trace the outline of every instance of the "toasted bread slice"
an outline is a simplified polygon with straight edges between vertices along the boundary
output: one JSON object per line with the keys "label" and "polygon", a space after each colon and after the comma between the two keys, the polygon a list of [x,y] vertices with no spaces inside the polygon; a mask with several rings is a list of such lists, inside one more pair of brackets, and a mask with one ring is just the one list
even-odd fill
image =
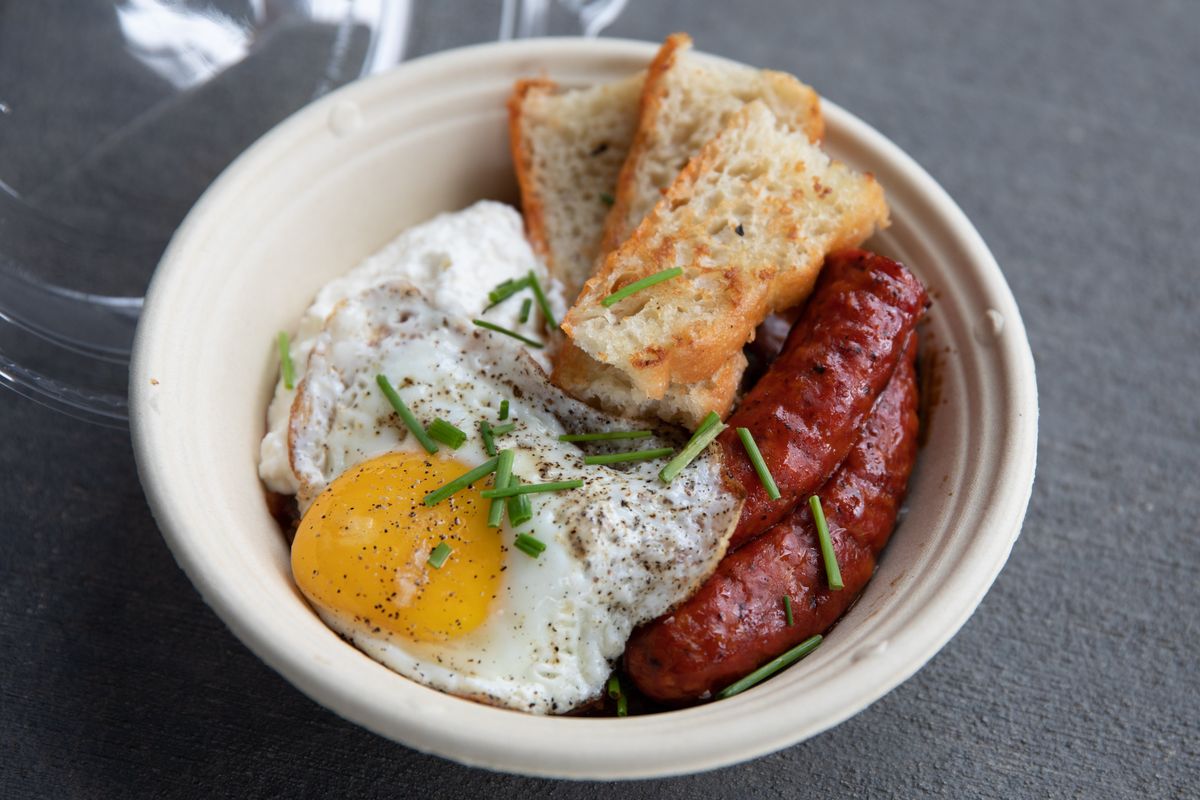
{"label": "toasted bread slice", "polygon": [[[597,361],[615,368],[635,391],[676,408],[690,403],[681,397],[730,366],[767,313],[794,305],[810,293],[825,256],[833,250],[858,245],[887,221],[888,212],[882,189],[874,179],[831,159],[804,134],[777,120],[766,104],[755,100],[734,113],[727,127],[695,156],[627,242],[607,256],[602,267],[588,282],[561,325],[577,348]],[[606,308],[601,302],[606,296],[642,278],[678,266],[684,274],[642,290]],[[629,391],[629,405],[637,406],[639,396]],[[727,406],[711,408],[724,415]]]}
{"label": "toasted bread slice", "polygon": [[552,81],[540,79],[518,81],[509,100],[510,143],[521,194],[527,234],[536,252],[544,259],[551,273],[563,283],[565,296],[571,302],[594,269],[604,229],[604,222],[612,202],[618,175],[628,153],[637,121],[638,100],[644,80],[644,72],[623,80],[589,88],[560,92]]}
{"label": "toasted bread slice", "polygon": [[608,412],[628,417],[653,418],[674,422],[690,429],[695,428],[710,410],[726,410],[732,407],[747,360],[741,351],[736,351],[724,366],[707,379],[667,392],[663,398],[653,399],[633,385],[628,376],[617,368],[597,361],[567,340],[555,358],[552,381],[579,399]]}
{"label": "toasted bread slice", "polygon": [[710,64],[688,55],[692,41],[685,33],[668,36],[651,64],[641,96],[636,134],[616,184],[613,207],[607,216],[601,252],[608,253],[623,243],[652,208],[688,161],[726,125],[732,114],[752,100],[762,100],[786,127],[800,131],[816,142],[823,136],[824,128],[817,92],[790,75],[733,63]]}

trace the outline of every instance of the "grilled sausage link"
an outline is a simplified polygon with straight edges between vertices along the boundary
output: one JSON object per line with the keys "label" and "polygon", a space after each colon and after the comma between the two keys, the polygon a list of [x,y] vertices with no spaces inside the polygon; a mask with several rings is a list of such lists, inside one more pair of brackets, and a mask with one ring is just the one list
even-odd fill
{"label": "grilled sausage link", "polygon": [[[891,535],[916,455],[917,395],[914,366],[916,333],[912,333],[902,360],[842,465],[819,492],[844,585],[842,591],[829,590],[816,532],[807,503],[796,508],[784,521],[726,557],[696,594],[672,612],[636,630],[626,647],[624,667],[641,692],[658,701],[674,703],[703,698],[718,691],[812,635],[826,631],[859,595],[874,571],[877,556]],[[790,597],[794,621],[788,626],[782,597]]]}
{"label": "grilled sausage link", "polygon": [[[890,259],[862,250],[846,250],[831,255],[824,265],[818,285],[772,366],[741,402],[718,441],[722,445],[728,481],[746,492],[746,504],[728,547],[733,550],[767,530],[818,489],[844,459],[858,436],[858,431],[895,370],[905,341],[928,304],[924,286],[904,266]],[[780,500],[769,499],[734,430],[737,426],[750,429],[781,492]]]}

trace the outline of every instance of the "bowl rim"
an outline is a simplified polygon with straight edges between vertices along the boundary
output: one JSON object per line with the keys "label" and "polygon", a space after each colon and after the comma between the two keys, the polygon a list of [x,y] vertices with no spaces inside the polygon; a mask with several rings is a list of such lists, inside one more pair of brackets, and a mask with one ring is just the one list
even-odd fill
{"label": "bowl rim", "polygon": [[[1004,316],[1006,335],[1000,344],[1018,379],[1007,404],[1007,422],[1017,433],[1004,449],[1003,484],[991,488],[990,534],[966,552],[955,578],[955,602],[921,610],[923,624],[888,640],[890,670],[846,701],[824,705],[818,717],[798,726],[776,712],[780,699],[748,693],[715,704],[624,720],[533,716],[450,698],[475,710],[454,707],[454,713],[425,715],[382,707],[339,680],[327,668],[296,652],[295,643],[271,627],[269,613],[240,601],[238,588],[189,533],[188,516],[175,494],[156,447],[165,432],[152,407],[151,377],[163,350],[155,332],[170,324],[168,310],[155,302],[187,269],[187,256],[210,215],[246,181],[305,131],[324,124],[339,103],[435,76],[442,69],[480,69],[497,59],[527,58],[531,63],[553,63],[556,58],[639,59],[649,62],[659,43],[614,39],[550,38],[478,45],[441,52],[406,63],[394,70],[344,87],[287,117],[237,158],[205,192],[174,235],[152,279],[136,337],[130,377],[131,431],[138,470],[153,514],[174,557],[214,611],[257,656],[316,701],[353,722],[413,748],[474,765],[539,776],[596,779],[660,777],[714,769],[778,750],[832,727],[855,714],[907,679],[939,650],[969,618],[999,573],[1020,531],[1032,489],[1036,461],[1037,405],[1034,363],[1019,311],[996,261],[966,215],[930,175],[888,138],[823,96],[822,107],[829,125],[880,155],[938,219],[975,266],[990,304]],[[555,748],[553,735],[533,749],[518,735],[495,737],[487,730],[493,722],[515,730],[561,731],[579,725],[606,743],[602,753]],[[676,721],[702,730],[718,708],[717,716],[760,714],[764,723],[748,735],[713,743],[671,730]],[[652,735],[660,747],[653,760],[636,757]],[[464,726],[461,717],[487,724]]]}

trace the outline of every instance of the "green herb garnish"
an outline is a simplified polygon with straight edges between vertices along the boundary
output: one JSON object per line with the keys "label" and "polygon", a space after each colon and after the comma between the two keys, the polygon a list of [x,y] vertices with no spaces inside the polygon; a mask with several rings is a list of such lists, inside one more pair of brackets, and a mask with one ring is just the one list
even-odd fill
{"label": "green herb garnish", "polygon": [[721,420],[719,418],[715,412],[709,412],[702,420],[700,425],[698,426],[693,435],[700,435],[705,433],[715,424]]}
{"label": "green herb garnish", "polygon": [[502,421],[507,419],[509,414],[509,402],[507,399],[503,399],[500,404],[499,415],[499,419]]}
{"label": "green herb garnish", "polygon": [[647,438],[653,434],[651,430],[635,430],[633,431],[621,431],[594,433],[560,435],[557,439],[561,442],[583,442]]}
{"label": "green herb garnish", "polygon": [[427,563],[432,567],[436,569],[440,569],[452,553],[452,549],[445,541],[441,541],[430,553]]}
{"label": "green herb garnish", "polygon": [[655,273],[632,283],[605,297],[601,301],[602,306],[609,307],[640,291],[683,274],[683,270],[680,266]]}
{"label": "green herb garnish", "polygon": [[771,500],[779,500],[781,495],[777,485],[773,478],[753,437],[748,429],[743,427],[739,427],[735,430],[742,443],[747,455],[768,495]]}
{"label": "green herb garnish", "polygon": [[627,698],[621,688],[620,682],[618,676],[614,673],[610,678],[607,685],[607,692],[609,697],[617,701],[617,717],[624,717],[628,715]]}
{"label": "green herb garnish", "polygon": [[290,353],[290,340],[287,332],[280,332],[277,338],[281,375],[286,389],[290,390],[294,389],[294,367]]}
{"label": "green herb garnish", "polygon": [[821,642],[823,637],[819,634],[813,636],[734,683],[717,693],[716,697],[721,700],[745,691],[812,652]]}
{"label": "green herb garnish", "polygon": [[466,440],[467,434],[452,424],[440,418],[436,418],[428,427],[428,433],[431,438],[448,446],[452,449],[458,449]]}
{"label": "green herb garnish", "polygon": [[786,623],[790,628],[794,623],[794,619],[791,601],[789,596],[784,595],[782,599],[784,607],[786,619]]}
{"label": "green herb garnish", "polygon": [[843,589],[843,582],[820,499],[816,494],[809,498],[810,509],[816,528],[828,583],[831,590],[838,591]]}
{"label": "green herb garnish", "polygon": [[426,506],[434,506],[454,494],[495,471],[498,464],[498,458],[492,458],[479,466],[448,482],[441,487],[426,495],[423,501]]}
{"label": "green herb garnish", "polygon": [[[533,515],[532,504],[528,495],[521,494],[506,499],[509,521],[511,526],[515,528],[532,519]],[[507,486],[521,486],[521,479],[513,474]]]}
{"label": "green herb garnish", "polygon": [[489,304],[488,309],[502,302],[522,290],[528,286],[528,277],[515,280],[509,279],[499,284],[492,290],[488,294]]}
{"label": "green herb garnish", "polygon": [[665,483],[669,483],[717,437],[726,427],[715,413],[710,411],[684,448],[663,469],[660,473],[660,479]]}
{"label": "green herb garnish", "polygon": [[522,342],[532,347],[539,349],[545,347],[544,343],[529,338],[498,325],[483,320],[475,319],[472,323],[479,327],[509,336]]}
{"label": "green herb garnish", "polygon": [[500,436],[512,432],[515,428],[515,422],[510,422],[505,424],[492,427],[491,431],[493,436]]}
{"label": "green herb garnish", "polygon": [[493,456],[497,455],[491,425],[485,420],[480,420],[479,427],[481,436],[485,450],[489,456]]}
{"label": "green herb garnish", "polygon": [[529,556],[536,559],[546,548],[546,544],[531,535],[524,533],[518,533],[514,542],[514,546]]}
{"label": "green herb garnish", "polygon": [[673,448],[658,448],[631,452],[584,456],[584,465],[601,465],[617,463],[648,460],[665,457],[673,453]]}
{"label": "green herb garnish", "polygon": [[383,374],[378,374],[376,380],[392,407],[427,452],[431,454],[438,452],[437,444],[433,441],[411,412],[387,379]]}
{"label": "green herb garnish", "polygon": [[559,327],[554,317],[547,298],[534,272],[531,269],[526,278],[545,320],[549,328],[553,329]]}
{"label": "green herb garnish", "polygon": [[533,302],[531,298],[523,299],[519,314],[519,323],[523,324],[528,322]]}
{"label": "green herb garnish", "polygon": [[536,493],[554,492],[582,487],[584,481],[577,479],[572,480],[522,485],[510,485],[503,489],[482,490],[481,496],[488,499],[501,497],[505,498],[520,495]]}
{"label": "green herb garnish", "polygon": [[[509,485],[514,458],[514,451],[506,449],[499,452],[497,459],[497,465],[494,478],[494,487],[503,488]],[[493,499],[490,503],[487,526],[494,528],[500,527],[507,501],[500,499]]]}

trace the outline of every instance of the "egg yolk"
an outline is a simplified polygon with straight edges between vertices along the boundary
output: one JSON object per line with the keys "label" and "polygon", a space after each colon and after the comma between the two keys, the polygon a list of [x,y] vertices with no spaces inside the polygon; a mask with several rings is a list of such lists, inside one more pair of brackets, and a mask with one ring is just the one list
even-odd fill
{"label": "egg yolk", "polygon": [[[342,474],[313,502],[301,521],[290,552],[294,578],[305,595],[316,604],[352,619],[371,633],[391,632],[415,641],[442,642],[476,629],[487,617],[489,604],[496,596],[503,558],[499,532],[486,526],[489,502],[479,496],[479,486],[464,489],[431,508],[423,503],[424,496],[471,469],[459,461],[416,453],[391,453],[363,463]],[[428,562],[431,552],[443,541],[452,551],[438,569]]]}

